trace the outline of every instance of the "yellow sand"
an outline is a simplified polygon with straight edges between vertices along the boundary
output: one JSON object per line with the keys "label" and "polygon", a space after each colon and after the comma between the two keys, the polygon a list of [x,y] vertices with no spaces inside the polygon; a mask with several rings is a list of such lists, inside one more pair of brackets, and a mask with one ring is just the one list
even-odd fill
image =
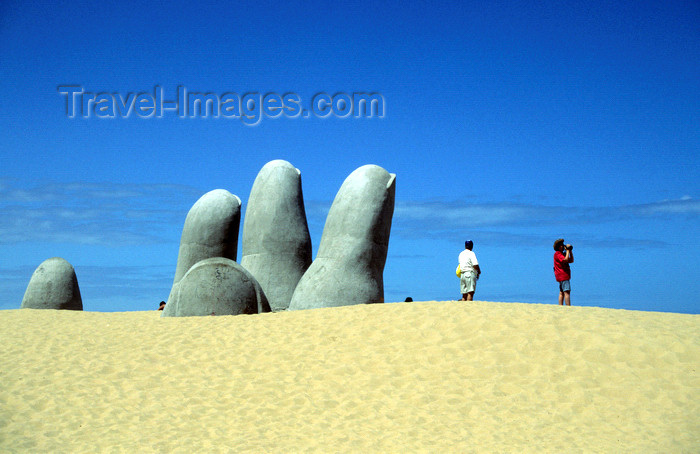
{"label": "yellow sand", "polygon": [[536,452],[568,452],[645,453],[700,452],[700,316],[530,304],[426,302],[360,306],[260,315],[177,318],[160,318],[160,312],[101,313],[25,309],[0,311],[0,452],[199,452]]}

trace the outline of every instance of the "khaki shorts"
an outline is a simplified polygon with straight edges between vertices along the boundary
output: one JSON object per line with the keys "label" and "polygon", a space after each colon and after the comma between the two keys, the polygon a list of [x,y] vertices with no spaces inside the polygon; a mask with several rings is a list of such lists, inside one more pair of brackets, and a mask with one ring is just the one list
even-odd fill
{"label": "khaki shorts", "polygon": [[476,273],[470,272],[468,273],[462,273],[460,280],[460,285],[461,293],[463,294],[475,292],[477,277]]}

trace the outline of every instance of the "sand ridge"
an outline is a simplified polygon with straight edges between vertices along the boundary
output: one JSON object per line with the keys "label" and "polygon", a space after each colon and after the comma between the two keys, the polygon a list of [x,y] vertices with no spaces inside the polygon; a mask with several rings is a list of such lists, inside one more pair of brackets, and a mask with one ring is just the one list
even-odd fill
{"label": "sand ridge", "polygon": [[9,452],[642,452],[694,452],[700,445],[700,316],[580,307],[508,303],[423,302],[357,306],[255,315],[209,317],[161,318],[158,312],[103,313],[21,309],[0,312],[0,451]]}

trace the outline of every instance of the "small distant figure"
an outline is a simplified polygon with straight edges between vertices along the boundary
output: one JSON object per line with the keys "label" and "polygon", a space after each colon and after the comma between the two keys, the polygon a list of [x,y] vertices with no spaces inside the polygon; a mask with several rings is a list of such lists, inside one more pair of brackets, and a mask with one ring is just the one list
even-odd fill
{"label": "small distant figure", "polygon": [[461,301],[473,301],[473,297],[475,292],[476,284],[481,272],[477,259],[473,251],[473,241],[467,240],[465,243],[465,248],[459,255],[458,259],[461,271],[460,278],[460,288],[462,296]]}
{"label": "small distant figure", "polygon": [[158,309],[160,311],[164,310],[165,306],[166,306],[166,302],[161,300],[160,305]]}
{"label": "small distant figure", "polygon": [[555,251],[554,256],[554,264],[553,268],[556,281],[559,283],[559,295],[558,299],[559,305],[564,305],[564,301],[567,306],[571,305],[570,300],[571,284],[570,286],[571,270],[569,264],[574,262],[574,258],[572,250],[573,246],[570,244],[565,244],[565,240],[560,238],[555,241],[553,246]]}
{"label": "small distant figure", "polygon": [[412,296],[411,298],[410,296],[406,298],[405,301],[406,302],[413,302]]}

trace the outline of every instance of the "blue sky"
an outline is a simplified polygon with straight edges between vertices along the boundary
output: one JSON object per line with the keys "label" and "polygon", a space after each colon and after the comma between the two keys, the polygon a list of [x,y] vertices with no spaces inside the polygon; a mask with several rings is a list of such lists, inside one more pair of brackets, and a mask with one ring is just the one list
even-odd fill
{"label": "blue sky", "polygon": [[[207,191],[222,187],[239,196],[245,205],[257,172],[271,159],[285,159],[300,169],[314,255],[317,250],[328,208],[345,177],[361,165],[374,163],[396,174],[396,204],[385,274],[386,301],[459,299],[455,266],[466,239],[472,239],[483,271],[475,299],[556,304],[558,290],[552,274],[552,243],[559,236],[574,244],[572,304],[643,310],[700,313],[698,220],[700,215],[700,5],[694,1],[644,2],[398,2],[172,2],[145,6],[140,2],[71,2],[67,5],[9,0],[0,4],[0,85],[4,90],[0,112],[0,309],[18,308],[32,272],[46,258],[60,255],[75,266],[86,311],[150,310],[168,295],[174,273],[182,224],[191,205]],[[297,93],[307,107],[316,93],[380,92],[385,101],[384,118],[264,118],[254,127],[230,118],[138,118],[68,118],[61,85],[80,85],[87,93],[147,93],[160,85],[171,99],[181,85],[194,92]]]}

